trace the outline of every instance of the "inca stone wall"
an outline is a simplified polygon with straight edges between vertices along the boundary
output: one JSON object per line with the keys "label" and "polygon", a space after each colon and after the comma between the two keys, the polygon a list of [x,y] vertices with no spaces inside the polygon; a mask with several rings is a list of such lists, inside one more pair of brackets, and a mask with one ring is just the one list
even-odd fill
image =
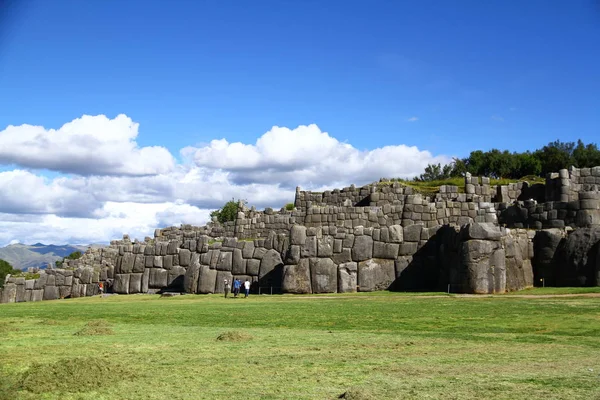
{"label": "inca stone wall", "polygon": [[68,260],[63,269],[47,270],[37,280],[9,277],[0,295],[2,303],[96,295],[98,281],[105,282],[110,291],[122,294],[147,293],[168,290],[196,293],[222,293],[224,279],[250,279],[254,291],[264,287],[291,293],[326,293],[391,289],[398,290],[446,290],[470,293],[497,293],[529,287],[542,280],[549,285],[598,285],[600,266],[598,227],[600,223],[600,167],[589,169],[571,169],[548,175],[545,185],[530,185],[524,182],[494,187],[487,178],[465,176],[465,187],[443,186],[438,193],[426,197],[397,182],[385,182],[318,193],[296,190],[295,210],[258,210],[241,205],[236,221],[221,224],[214,222],[202,227],[186,225],[155,230],[154,238],[132,242],[127,235],[104,249],[89,249],[80,260]]}

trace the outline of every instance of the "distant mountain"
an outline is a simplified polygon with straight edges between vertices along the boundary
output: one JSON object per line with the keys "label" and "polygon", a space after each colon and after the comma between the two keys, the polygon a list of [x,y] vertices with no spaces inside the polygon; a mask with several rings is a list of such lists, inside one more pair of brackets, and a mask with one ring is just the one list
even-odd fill
{"label": "distant mountain", "polygon": [[13,244],[0,248],[0,258],[10,263],[16,269],[24,270],[30,267],[35,267],[44,268],[49,264],[54,265],[55,261],[62,260],[63,258],[76,251],[85,252],[89,246],[71,245],[46,245],[39,243],[33,245]]}

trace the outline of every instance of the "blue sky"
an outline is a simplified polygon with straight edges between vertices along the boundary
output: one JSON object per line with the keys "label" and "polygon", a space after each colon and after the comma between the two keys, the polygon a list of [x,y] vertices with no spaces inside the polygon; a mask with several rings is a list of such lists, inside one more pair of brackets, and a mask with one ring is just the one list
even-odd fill
{"label": "blue sky", "polygon": [[[285,197],[296,184],[311,188],[325,185],[314,176],[334,174],[333,184],[363,183],[384,173],[415,174],[415,165],[401,169],[370,168],[373,159],[387,153],[389,165],[413,156],[424,162],[467,156],[471,150],[497,148],[521,151],[538,148],[552,140],[598,142],[600,121],[600,7],[597,1],[339,1],[129,1],[3,0],[0,16],[0,134],[7,153],[25,148],[24,133],[1,131],[9,125],[37,125],[54,130],[85,115],[106,117],[111,120],[123,113],[140,128],[122,140],[137,150],[157,145],[174,159],[162,165],[139,161],[108,171],[109,165],[137,157],[122,153],[117,162],[102,152],[87,165],[46,158],[42,149],[60,150],[64,143],[52,140],[37,149],[40,155],[0,156],[0,170],[16,179],[14,170],[25,171],[49,193],[60,192],[63,204],[65,185],[73,192],[96,186],[95,179],[143,173],[140,163],[155,175],[155,180],[185,163],[180,150],[190,146],[195,168],[177,172],[180,183],[201,179],[211,191],[217,181],[231,185],[213,194],[216,201],[239,194],[262,206],[269,204],[259,193],[283,188]],[[277,152],[281,139],[262,147],[256,141],[276,126],[294,128],[316,123],[314,147],[302,147],[306,155],[325,147],[320,141],[335,137],[336,164],[322,166],[298,180],[282,172],[308,170],[295,153],[293,162],[272,159],[247,166],[208,168],[211,160],[265,159]],[[173,189],[165,198],[111,197],[90,194],[88,219],[101,220],[109,203],[171,204],[196,208],[204,216],[215,203],[179,188]],[[14,206],[0,210],[8,215],[33,215],[45,218],[72,218],[73,212],[59,208],[20,209],[18,200],[3,199]],[[359,157],[371,175],[335,175],[353,157]],[[92,136],[92,124],[105,124],[99,118],[77,127],[93,146],[103,136]],[[430,158],[395,148],[386,153],[388,146],[414,146],[430,153]],[[218,150],[212,140],[227,139],[227,150]],[[178,222],[177,217],[168,221],[155,216],[146,224]],[[364,156],[344,154],[344,142]],[[275,188],[248,185],[262,185],[273,177]],[[228,146],[237,141],[251,147],[238,148]],[[305,140],[285,132],[271,134]]]}
{"label": "blue sky", "polygon": [[[174,152],[187,145],[220,137],[244,141],[258,136],[274,125],[288,126],[315,123],[340,140],[347,140],[359,148],[372,148],[388,144],[405,143],[429,150],[463,156],[473,149],[487,149],[495,146],[519,151],[538,147],[553,139],[595,141],[598,134],[600,79],[600,9],[591,1],[436,1],[414,2],[390,1],[173,1],[32,1],[15,9],[3,23],[0,69],[0,125],[30,123],[55,128],[83,114],[126,114],[141,124],[140,145],[162,144]],[[406,120],[417,116],[415,124]]]}

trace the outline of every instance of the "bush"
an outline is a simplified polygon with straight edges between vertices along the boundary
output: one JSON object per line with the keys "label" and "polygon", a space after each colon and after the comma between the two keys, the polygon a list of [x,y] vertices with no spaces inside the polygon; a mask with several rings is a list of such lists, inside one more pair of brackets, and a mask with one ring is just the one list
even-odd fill
{"label": "bush", "polygon": [[289,211],[293,211],[295,207],[294,203],[288,203],[285,205],[285,209]]}
{"label": "bush", "polygon": [[238,201],[232,199],[225,204],[220,210],[216,210],[210,213],[210,217],[215,217],[216,215],[218,222],[223,223],[233,221],[237,218],[238,206]]}
{"label": "bush", "polygon": [[1,288],[4,284],[5,279],[6,275],[10,274],[12,274],[10,275],[22,273],[20,272],[22,271],[14,269],[11,264],[4,260],[0,259],[0,286]]}

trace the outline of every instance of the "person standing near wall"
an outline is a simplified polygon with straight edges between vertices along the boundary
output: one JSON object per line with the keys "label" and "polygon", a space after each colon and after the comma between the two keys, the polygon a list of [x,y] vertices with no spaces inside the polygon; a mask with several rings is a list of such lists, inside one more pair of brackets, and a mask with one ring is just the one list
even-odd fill
{"label": "person standing near wall", "polygon": [[245,294],[245,298],[247,298],[249,294],[251,284],[249,280],[247,278],[246,281],[244,283]]}
{"label": "person standing near wall", "polygon": [[227,298],[231,287],[230,286],[229,282],[226,278],[224,281],[224,297]]}
{"label": "person standing near wall", "polygon": [[240,291],[241,286],[241,282],[237,277],[234,281],[234,285],[233,287],[234,293],[234,297],[237,297]]}

